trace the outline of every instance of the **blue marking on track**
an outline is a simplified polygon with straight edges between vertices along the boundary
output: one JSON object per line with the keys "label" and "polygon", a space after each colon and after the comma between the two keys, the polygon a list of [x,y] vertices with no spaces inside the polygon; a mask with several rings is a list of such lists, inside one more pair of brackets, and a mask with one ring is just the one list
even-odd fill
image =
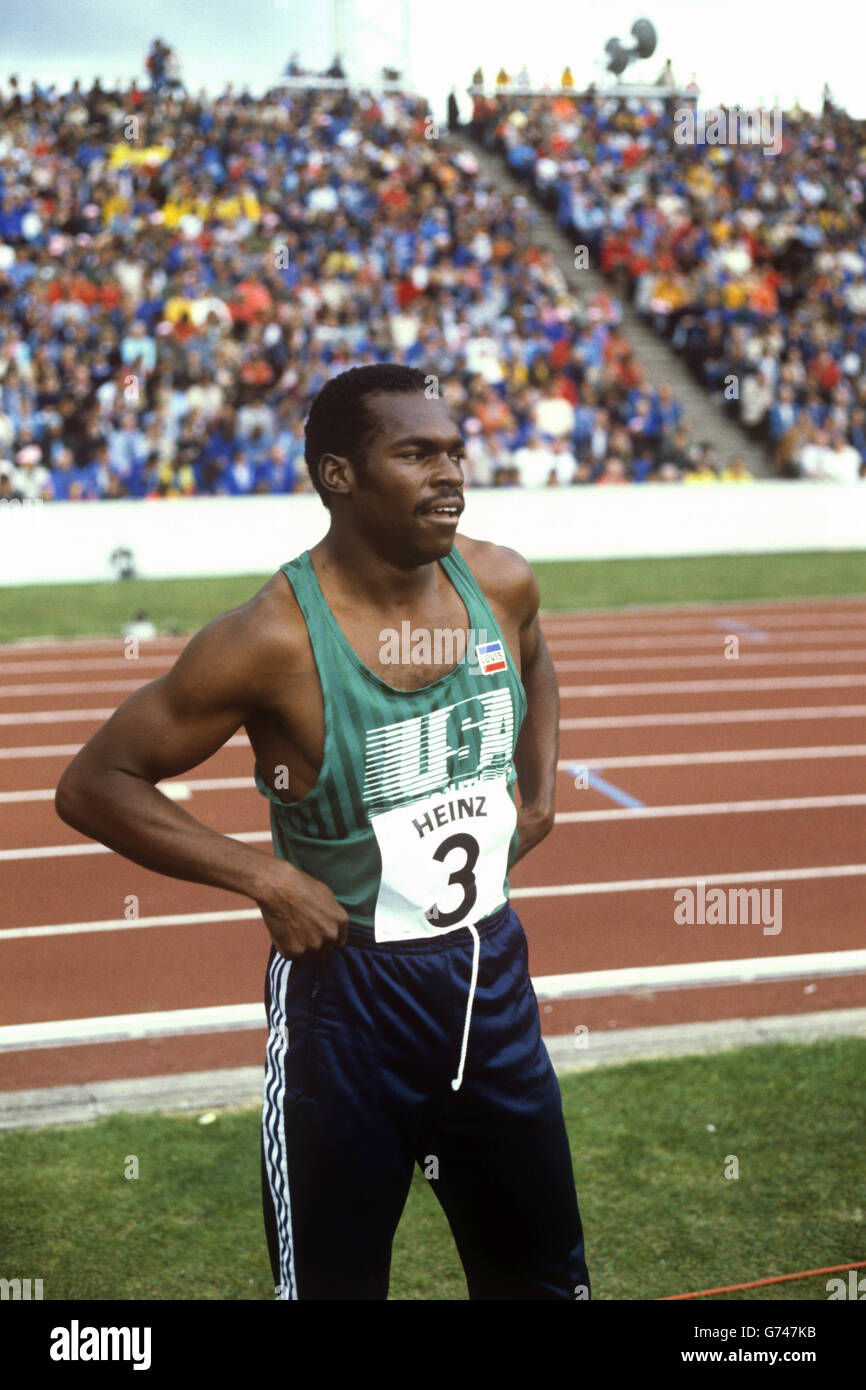
{"label": "blue marking on track", "polygon": [[736,633],[755,641],[766,641],[770,639],[768,633],[749,624],[735,620],[730,619],[716,618],[715,626],[727,632]]}
{"label": "blue marking on track", "polygon": [[621,806],[632,809],[644,808],[645,804],[602,778],[593,769],[577,764],[569,769],[574,777],[580,772],[586,771],[588,784]]}

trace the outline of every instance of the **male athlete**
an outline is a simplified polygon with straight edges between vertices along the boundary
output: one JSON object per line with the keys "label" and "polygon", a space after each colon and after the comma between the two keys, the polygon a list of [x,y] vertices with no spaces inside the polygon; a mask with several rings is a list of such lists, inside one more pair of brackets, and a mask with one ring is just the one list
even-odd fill
{"label": "male athlete", "polygon": [[[387,1297],[392,1242],[417,1161],[429,1178],[454,1233],[472,1299],[580,1299],[590,1296],[583,1239],[558,1084],[542,1041],[523,928],[508,903],[508,870],[552,829],[558,734],[557,680],[538,623],[538,589],[529,565],[512,550],[455,536],[463,506],[462,439],[443,400],[427,398],[423,373],[400,365],[353,368],[329,381],[312,401],[304,455],[331,522],[325,539],[278,571],[248,603],[217,618],[192,639],[168,674],[132,694],[71,762],[58,787],[56,807],[63,820],[148,869],[245,894],[258,905],[272,941],[265,993],[269,1024],[262,1134],[263,1202],[274,1279],[281,1299],[380,1300]],[[243,725],[253,746],[257,787],[269,799],[274,856],[204,827],[154,786],[213,755]],[[398,652],[388,633],[410,638]]]}

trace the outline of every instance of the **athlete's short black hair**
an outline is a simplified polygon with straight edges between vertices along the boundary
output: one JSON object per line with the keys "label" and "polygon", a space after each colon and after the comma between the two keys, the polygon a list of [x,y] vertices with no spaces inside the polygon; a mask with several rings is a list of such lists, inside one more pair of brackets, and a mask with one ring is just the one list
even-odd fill
{"label": "athlete's short black hair", "polygon": [[326,507],[330,507],[330,494],[321,482],[319,467],[323,454],[332,454],[349,459],[357,469],[363,470],[366,447],[377,426],[367,407],[365,397],[377,392],[400,393],[425,391],[428,379],[422,371],[405,365],[386,363],[352,368],[328,380],[313,399],[305,425],[305,459],[312,482]]}

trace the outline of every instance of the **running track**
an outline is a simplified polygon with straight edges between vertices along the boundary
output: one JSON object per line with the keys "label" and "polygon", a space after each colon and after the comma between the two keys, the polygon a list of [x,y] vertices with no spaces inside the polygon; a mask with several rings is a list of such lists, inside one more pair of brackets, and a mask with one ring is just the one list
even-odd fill
{"label": "running track", "polygon": [[[627,1028],[852,1008],[866,1005],[863,919],[866,855],[866,599],[553,615],[544,623],[562,694],[558,821],[552,835],[511,875],[515,902],[530,939],[530,961],[546,1036]],[[22,644],[0,647],[0,1072],[0,1091],[254,1065],[264,1062],[264,1031],[258,1011],[269,941],[252,903],[238,895],[163,878],[93,845],[57,819],[52,790],[71,755],[133,688],[165,672],[184,640],[143,643],[138,661],[125,660],[118,640]],[[267,842],[267,805],[252,787],[250,749],[242,734],[171,789],[198,818],[221,831]],[[709,887],[781,890],[781,931],[766,932],[761,921],[724,925],[676,924],[674,893],[703,879]],[[138,919],[125,917],[132,894],[138,901]]]}

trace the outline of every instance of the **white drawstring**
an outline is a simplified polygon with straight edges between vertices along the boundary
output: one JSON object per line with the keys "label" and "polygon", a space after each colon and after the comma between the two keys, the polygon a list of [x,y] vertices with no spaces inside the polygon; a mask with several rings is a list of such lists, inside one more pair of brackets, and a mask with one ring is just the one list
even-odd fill
{"label": "white drawstring", "polygon": [[457,1077],[451,1081],[452,1090],[458,1091],[461,1087],[465,1062],[468,1048],[468,1040],[472,1009],[475,995],[478,975],[480,950],[480,940],[476,927],[470,925],[468,929],[472,935],[474,942],[472,976],[466,1014],[459,1066]]}

